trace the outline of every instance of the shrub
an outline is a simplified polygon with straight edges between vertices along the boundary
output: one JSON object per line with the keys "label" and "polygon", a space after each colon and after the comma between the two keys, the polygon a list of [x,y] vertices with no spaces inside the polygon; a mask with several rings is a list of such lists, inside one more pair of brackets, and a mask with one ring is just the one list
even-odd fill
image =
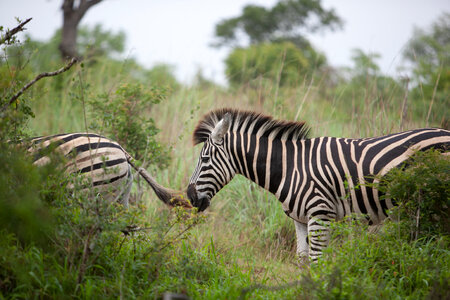
{"label": "shrub", "polygon": [[[254,45],[247,48],[237,48],[231,52],[225,62],[226,66],[226,73],[231,84],[248,84],[260,79],[267,79],[278,83],[281,85],[288,85],[297,84],[302,81],[313,62],[306,59],[302,51],[290,42],[284,42],[280,43],[266,43]],[[316,54],[319,60],[321,60],[320,55]]]}
{"label": "shrub", "polygon": [[0,189],[0,234],[2,238],[0,242],[0,297],[23,298],[58,298],[70,296],[84,298],[98,297],[103,298],[117,297],[122,294],[125,298],[146,294],[158,296],[158,288],[154,286],[163,270],[173,259],[171,255],[176,248],[189,234],[189,230],[205,219],[201,216],[185,212],[182,208],[177,208],[174,213],[162,212],[147,220],[147,209],[143,204],[132,206],[126,210],[118,203],[106,201],[99,196],[86,197],[86,193],[76,188],[70,191],[65,188],[65,176],[59,176],[52,165],[37,168],[17,150],[13,155],[2,147],[0,151],[1,172]]}
{"label": "shrub", "polygon": [[392,198],[398,205],[392,212],[398,217],[405,233],[413,239],[428,236],[433,236],[441,234],[450,235],[450,225],[449,221],[450,215],[450,159],[439,152],[434,150],[429,150],[424,152],[418,151],[411,158],[402,168],[397,168],[390,171],[382,180],[379,189],[388,197]]}
{"label": "shrub", "polygon": [[167,64],[160,63],[155,65],[150,69],[143,72],[144,74],[145,82],[149,82],[151,85],[156,86],[167,87],[173,90],[177,90],[180,86],[174,74],[174,67]]}
{"label": "shrub", "polygon": [[384,229],[377,233],[370,232],[367,227],[356,221],[333,223],[333,237],[331,245],[327,248],[322,259],[316,264],[312,264],[303,275],[299,285],[298,294],[307,299],[423,299],[427,297],[437,297],[445,295],[448,288],[450,272],[450,257],[448,251],[450,244],[450,238],[443,236],[437,236],[425,242],[419,240],[413,242],[400,238],[398,234],[398,224],[387,222]]}
{"label": "shrub", "polygon": [[167,166],[169,159],[169,153],[167,148],[156,140],[156,135],[159,131],[153,119],[149,115],[153,105],[160,103],[165,98],[165,90],[157,87],[147,88],[140,84],[123,84],[111,95],[107,93],[102,94],[97,97],[88,101],[91,108],[91,127],[94,131],[101,132],[116,141],[136,159],[162,167]]}
{"label": "shrub", "polygon": [[5,229],[9,232],[14,233],[16,239],[24,245],[28,245],[33,242],[42,246],[48,244],[48,236],[52,230],[53,224],[51,214],[40,196],[41,190],[45,187],[47,179],[51,174],[56,175],[57,171],[51,164],[43,168],[35,168],[31,163],[30,159],[14,148],[7,144],[0,144],[0,228]]}

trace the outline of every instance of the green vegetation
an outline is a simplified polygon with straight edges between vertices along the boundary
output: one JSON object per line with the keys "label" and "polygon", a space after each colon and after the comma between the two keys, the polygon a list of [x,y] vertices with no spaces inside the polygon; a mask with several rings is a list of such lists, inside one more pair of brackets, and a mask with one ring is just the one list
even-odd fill
{"label": "green vegetation", "polygon": [[233,50],[226,60],[226,73],[230,83],[236,86],[249,84],[255,88],[265,84],[261,81],[278,82],[279,87],[288,85],[293,86],[303,81],[308,74],[309,78],[313,72],[323,66],[325,60],[323,56],[310,49],[306,56],[292,42],[284,42],[282,43],[269,43],[253,45],[248,48],[237,48]]}
{"label": "green vegetation", "polygon": [[336,14],[332,8],[328,10],[323,8],[320,0],[280,0],[273,7],[267,8],[257,5],[246,5],[243,9],[241,15],[233,18],[223,20],[216,25],[215,32],[217,40],[217,46],[225,46],[234,44],[240,42],[239,40],[244,34],[252,45],[266,42],[290,41],[302,48],[310,43],[301,32],[307,31],[312,32],[325,28],[334,29],[342,25],[342,21]]}
{"label": "green vegetation", "polygon": [[[200,116],[211,109],[225,106],[263,111],[278,118],[307,121],[314,135],[361,137],[426,126],[439,126],[448,113],[447,108],[439,105],[438,98],[406,91],[404,83],[379,73],[375,55],[355,51],[354,66],[346,76],[316,68],[308,58],[309,75],[284,85],[271,72],[274,65],[263,71],[261,82],[250,89],[236,81],[230,88],[219,87],[203,79],[190,88],[177,82],[168,65],[146,69],[132,59],[120,60],[121,45],[96,48],[105,39],[114,43],[124,43],[123,37],[97,28],[84,28],[87,42],[92,35],[97,40],[79,53],[86,53],[86,60],[65,73],[39,81],[0,115],[0,298],[160,298],[166,291],[184,293],[195,299],[358,299],[362,298],[385,299],[440,299],[448,294],[450,262],[448,220],[450,163],[448,158],[433,152],[416,155],[405,172],[392,171],[380,188],[401,204],[393,213],[397,222],[386,221],[381,230],[373,231],[353,218],[333,225],[333,242],[317,265],[300,264],[295,257],[295,231],[292,221],[286,217],[275,197],[239,175],[215,197],[210,208],[202,215],[178,210],[169,210],[158,201],[152,191],[138,184],[128,211],[116,203],[106,203],[99,198],[87,200],[82,193],[66,191],[64,174],[54,165],[38,168],[10,142],[27,136],[78,131],[95,130],[119,141],[143,163],[161,184],[177,189],[186,187],[198,155],[199,147],[192,147],[190,135]],[[39,73],[59,68],[64,63],[58,60],[57,39],[56,35],[48,42],[26,41],[23,45],[16,42],[4,49],[0,62],[0,106]],[[283,44],[266,44],[269,50]],[[277,72],[284,72],[284,65],[278,66]]]}
{"label": "green vegetation", "polygon": [[402,230],[405,236],[409,234],[412,240],[416,240],[421,237],[433,237],[437,235],[444,235],[448,236],[450,233],[450,196],[450,165],[448,159],[443,159],[438,151],[427,151],[425,152],[418,152],[409,160],[404,168],[394,169],[381,179],[381,186],[378,188],[397,202],[398,207],[393,210],[393,215],[402,220],[401,224],[405,226]]}
{"label": "green vegetation", "polygon": [[123,147],[136,159],[158,165],[162,167],[166,166],[168,162],[168,150],[156,141],[155,137],[159,130],[155,125],[153,119],[147,115],[153,106],[161,102],[165,98],[164,91],[156,87],[149,89],[145,88],[142,84],[127,84],[118,87],[114,93],[105,93],[93,98],[86,100],[90,107],[89,111],[90,113],[89,120],[92,120],[90,127],[94,132],[101,132],[116,141]]}

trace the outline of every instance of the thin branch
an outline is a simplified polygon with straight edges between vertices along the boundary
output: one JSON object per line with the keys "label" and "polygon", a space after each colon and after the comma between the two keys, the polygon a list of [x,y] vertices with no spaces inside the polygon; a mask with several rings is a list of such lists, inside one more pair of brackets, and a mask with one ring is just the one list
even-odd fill
{"label": "thin branch", "polygon": [[28,83],[20,90],[13,96],[11,97],[9,101],[0,108],[0,112],[4,112],[10,105],[16,101],[18,97],[19,97],[29,88],[39,80],[45,77],[49,77],[58,75],[68,70],[77,62],[77,58],[72,58],[72,60],[65,66],[53,72],[48,72],[42,73],[36,76],[33,80]]}
{"label": "thin branch", "polygon": [[25,25],[30,21],[33,19],[31,18],[28,19],[22,22],[16,27],[11,30],[9,30],[5,33],[4,37],[0,39],[0,45],[8,41],[16,34],[21,31],[25,30],[24,25]]}
{"label": "thin branch", "polygon": [[89,8],[101,2],[103,0],[92,0],[88,1],[84,0],[81,0],[77,10],[80,15],[80,19],[82,18]]}
{"label": "thin branch", "polygon": [[185,233],[196,225],[197,224],[192,224],[190,225],[176,235],[172,240],[168,242],[158,249],[158,252],[162,251],[164,249],[169,246],[169,245],[174,243],[180,237]]}

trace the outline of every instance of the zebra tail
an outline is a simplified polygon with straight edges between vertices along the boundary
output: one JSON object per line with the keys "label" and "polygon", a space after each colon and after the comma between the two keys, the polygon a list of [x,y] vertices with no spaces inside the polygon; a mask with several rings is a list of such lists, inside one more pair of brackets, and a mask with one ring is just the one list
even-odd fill
{"label": "zebra tail", "polygon": [[157,196],[162,202],[171,207],[177,206],[181,206],[185,208],[192,208],[192,206],[184,195],[185,193],[171,189],[165,187],[156,182],[156,181],[144,168],[140,167],[139,168],[133,163],[134,159],[131,155],[124,151],[126,155],[128,163],[138,172],[151,187]]}

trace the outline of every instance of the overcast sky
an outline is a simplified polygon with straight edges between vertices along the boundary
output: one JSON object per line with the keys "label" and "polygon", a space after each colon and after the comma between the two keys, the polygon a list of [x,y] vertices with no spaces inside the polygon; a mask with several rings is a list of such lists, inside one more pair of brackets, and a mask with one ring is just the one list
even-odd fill
{"label": "overcast sky", "polygon": [[[139,62],[149,67],[156,63],[167,63],[174,66],[178,79],[184,82],[190,82],[200,67],[204,75],[220,83],[225,83],[223,62],[229,50],[209,47],[212,42],[215,24],[221,20],[239,15],[244,6],[251,3],[271,7],[277,0],[105,0],[91,8],[82,20],[81,25],[103,24],[104,28],[116,31],[123,30],[127,35],[126,55],[135,57]],[[352,49],[359,48],[366,52],[375,52],[381,54],[379,62],[382,71],[394,76],[399,75],[398,66],[402,64],[401,54],[406,43],[412,35],[414,27],[426,28],[444,12],[450,12],[450,0],[322,0],[323,6],[327,8],[334,8],[345,23],[342,30],[334,32],[327,31],[309,37],[315,46],[325,53],[331,65],[336,67],[351,66]],[[0,25],[12,28],[16,25],[14,17],[25,19],[29,17],[34,18],[27,26],[27,31],[34,39],[47,40],[62,23],[61,0],[0,0]]]}

